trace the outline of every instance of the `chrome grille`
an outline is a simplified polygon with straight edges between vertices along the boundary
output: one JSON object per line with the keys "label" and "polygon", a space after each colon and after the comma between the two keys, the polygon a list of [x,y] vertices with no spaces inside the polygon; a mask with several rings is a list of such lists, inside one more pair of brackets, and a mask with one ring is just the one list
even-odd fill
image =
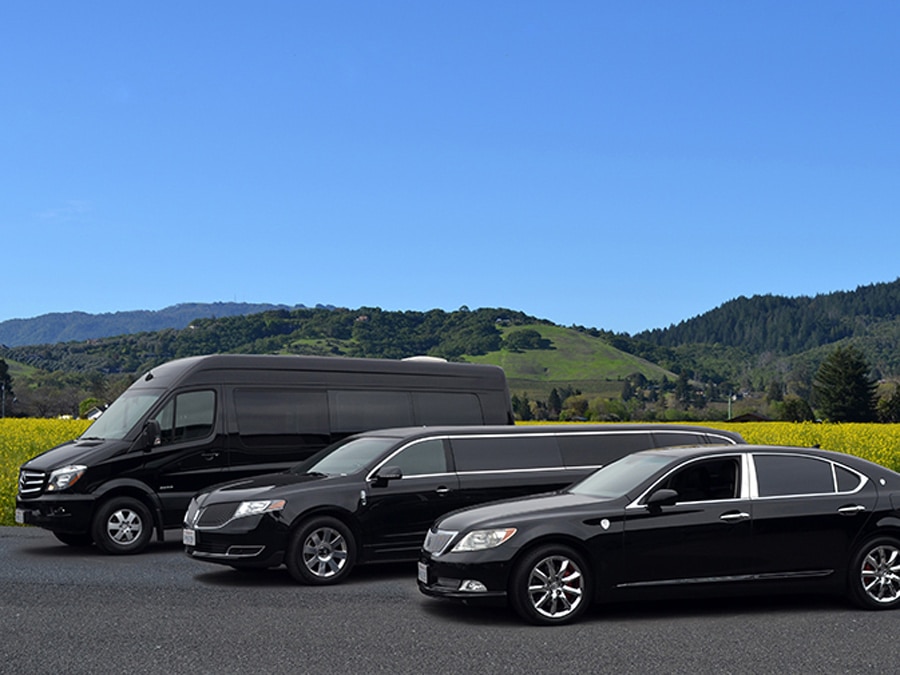
{"label": "chrome grille", "polygon": [[215,504],[201,509],[199,516],[196,520],[196,527],[200,529],[221,527],[231,519],[235,512],[237,504],[233,503],[226,503],[222,504]]}
{"label": "chrome grille", "polygon": [[437,555],[443,553],[446,548],[454,537],[456,536],[457,532],[440,530],[429,530],[426,536],[425,541],[423,546],[425,551]]}
{"label": "chrome grille", "polygon": [[21,470],[19,474],[18,487],[19,495],[23,497],[38,496],[43,490],[46,479],[46,474],[42,472],[31,471],[25,470]]}

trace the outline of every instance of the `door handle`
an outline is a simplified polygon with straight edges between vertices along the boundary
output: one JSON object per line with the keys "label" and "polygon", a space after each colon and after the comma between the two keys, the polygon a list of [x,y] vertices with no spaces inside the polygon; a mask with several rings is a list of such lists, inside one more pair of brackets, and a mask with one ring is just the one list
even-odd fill
{"label": "door handle", "polygon": [[219,456],[220,452],[216,451],[207,452],[201,453],[201,457],[207,461],[211,461]]}
{"label": "door handle", "polygon": [[726,513],[720,516],[720,520],[727,522],[736,522],[749,519],[751,515],[745,512],[729,512],[731,513]]}
{"label": "door handle", "polygon": [[450,489],[444,486],[441,486],[435,489],[436,493],[440,495],[445,495],[450,493],[451,491]]}
{"label": "door handle", "polygon": [[865,511],[866,507],[862,505],[852,505],[839,508],[838,511],[841,515],[849,516],[856,515],[857,513]]}

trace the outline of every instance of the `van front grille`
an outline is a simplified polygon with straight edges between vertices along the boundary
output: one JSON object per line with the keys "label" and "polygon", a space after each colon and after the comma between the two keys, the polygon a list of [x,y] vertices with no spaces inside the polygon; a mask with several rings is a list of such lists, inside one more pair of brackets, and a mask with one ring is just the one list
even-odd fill
{"label": "van front grille", "polygon": [[37,496],[43,491],[46,479],[46,474],[42,472],[31,471],[25,470],[21,470],[19,474],[18,486],[19,496],[25,498]]}

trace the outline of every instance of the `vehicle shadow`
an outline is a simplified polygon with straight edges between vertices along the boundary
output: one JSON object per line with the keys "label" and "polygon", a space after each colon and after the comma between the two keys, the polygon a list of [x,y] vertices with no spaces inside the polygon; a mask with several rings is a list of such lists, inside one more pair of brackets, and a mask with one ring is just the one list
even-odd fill
{"label": "vehicle shadow", "polygon": [[[237,569],[216,565],[207,571],[194,575],[194,579],[201,583],[214,586],[235,587],[285,586],[299,588],[314,588],[295,582],[285,567],[266,569]],[[415,563],[381,563],[361,566],[353,570],[346,580],[340,583],[339,586],[354,586],[389,581],[408,581],[415,587],[416,571]]]}

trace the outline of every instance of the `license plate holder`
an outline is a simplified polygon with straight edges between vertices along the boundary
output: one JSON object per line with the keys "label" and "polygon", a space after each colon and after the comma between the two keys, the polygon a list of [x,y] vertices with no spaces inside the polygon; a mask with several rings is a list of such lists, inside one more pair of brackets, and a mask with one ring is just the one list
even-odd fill
{"label": "license plate holder", "polygon": [[185,546],[196,546],[196,535],[194,529],[184,528],[182,531],[182,541]]}
{"label": "license plate holder", "polygon": [[18,524],[25,524],[26,520],[25,515],[25,510],[17,508],[15,510],[15,522]]}
{"label": "license plate holder", "polygon": [[418,564],[418,581],[422,583],[427,585],[428,581],[428,568],[426,563],[419,561]]}

